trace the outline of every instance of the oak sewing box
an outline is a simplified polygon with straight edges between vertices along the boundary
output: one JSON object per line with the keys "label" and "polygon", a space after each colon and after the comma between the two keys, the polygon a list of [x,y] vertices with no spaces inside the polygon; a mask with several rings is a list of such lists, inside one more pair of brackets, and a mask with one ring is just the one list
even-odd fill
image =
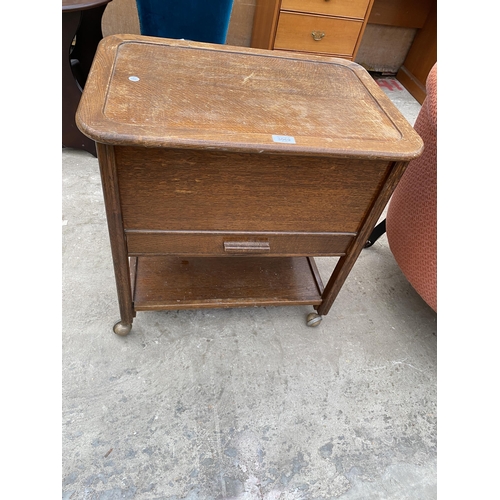
{"label": "oak sewing box", "polygon": [[[336,58],[132,35],[114,35],[101,40],[75,118],[81,132],[96,141],[121,316],[113,331],[120,335],[128,334],[137,311],[254,306],[312,305],[316,311],[308,315],[307,325],[314,326],[327,314],[409,162],[421,153],[423,142],[365,69],[353,62]],[[340,256],[329,280],[323,284],[314,260],[318,256]]]}

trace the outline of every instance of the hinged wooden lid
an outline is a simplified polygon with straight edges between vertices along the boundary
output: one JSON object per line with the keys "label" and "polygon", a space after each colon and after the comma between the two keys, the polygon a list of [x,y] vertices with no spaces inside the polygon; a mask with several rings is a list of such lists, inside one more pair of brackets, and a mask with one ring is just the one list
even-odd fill
{"label": "hinged wooden lid", "polygon": [[409,160],[419,155],[422,148],[421,139],[366,71],[355,63],[341,59],[281,52],[132,35],[107,36],[100,44],[76,116],[77,125],[83,133],[98,142],[109,144],[254,152]]}

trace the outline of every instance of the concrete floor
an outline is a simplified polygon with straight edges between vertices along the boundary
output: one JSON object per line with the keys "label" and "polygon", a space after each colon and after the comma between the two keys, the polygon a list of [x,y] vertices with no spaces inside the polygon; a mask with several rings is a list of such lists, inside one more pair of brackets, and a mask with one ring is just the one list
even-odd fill
{"label": "concrete floor", "polygon": [[[111,328],[119,316],[97,159],[85,152],[62,149],[63,194],[63,412],[62,499],[213,500],[308,500],[337,498],[343,500],[390,499],[436,499],[436,316],[406,281],[391,253],[385,236],[362,253],[331,310],[316,329],[305,326],[305,317],[312,307],[278,307],[138,313],[129,337],[114,336]],[[386,77],[378,82],[412,124],[421,106],[394,80]],[[326,280],[334,265],[334,258],[317,259],[320,272]]]}

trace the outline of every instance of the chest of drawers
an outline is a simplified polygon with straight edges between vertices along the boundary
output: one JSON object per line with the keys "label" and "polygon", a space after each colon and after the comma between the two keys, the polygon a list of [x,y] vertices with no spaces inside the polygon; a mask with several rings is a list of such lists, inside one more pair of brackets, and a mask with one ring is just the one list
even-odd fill
{"label": "chest of drawers", "polygon": [[251,46],[257,48],[298,51],[308,53],[328,55],[354,60],[373,4],[373,0],[258,0],[254,18]]}
{"label": "chest of drawers", "polygon": [[[129,35],[107,37],[100,45],[75,118],[82,132],[96,141],[121,317],[114,330],[118,335],[128,334],[137,311],[270,305],[313,305],[319,316],[327,314],[410,159],[421,154],[422,140],[363,68],[351,61],[298,54]],[[328,282],[324,286],[314,263],[314,256],[336,256],[340,258]]]}

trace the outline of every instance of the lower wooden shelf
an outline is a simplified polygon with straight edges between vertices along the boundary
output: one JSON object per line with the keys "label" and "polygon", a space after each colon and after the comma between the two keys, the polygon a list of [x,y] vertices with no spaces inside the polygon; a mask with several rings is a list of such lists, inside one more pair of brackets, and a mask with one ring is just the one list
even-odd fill
{"label": "lower wooden shelf", "polygon": [[323,285],[312,257],[201,257],[191,258],[171,256],[143,256],[131,259],[131,273],[134,308],[137,311],[201,308],[218,308],[272,305],[319,305],[322,300]]}

